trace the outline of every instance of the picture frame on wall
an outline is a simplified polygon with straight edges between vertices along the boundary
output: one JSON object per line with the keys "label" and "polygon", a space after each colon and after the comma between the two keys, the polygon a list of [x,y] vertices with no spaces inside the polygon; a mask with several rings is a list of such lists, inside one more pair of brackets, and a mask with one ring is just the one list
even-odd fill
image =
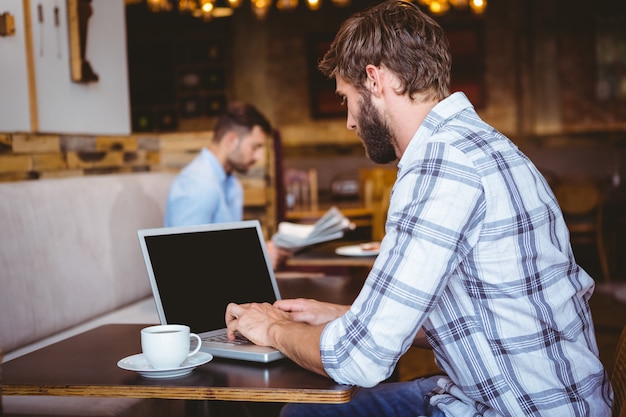
{"label": "picture frame on wall", "polygon": [[317,64],[329,48],[335,34],[316,34],[309,37],[307,49],[309,73],[309,81],[311,117],[315,119],[330,118],[338,118],[346,116],[346,107],[342,105],[341,101],[335,92],[335,81],[324,76],[317,67]]}
{"label": "picture frame on wall", "polygon": [[[86,55],[89,49],[87,45],[88,35],[88,31],[90,19],[93,14],[93,8],[91,4],[91,0],[67,0],[67,14],[69,41],[70,65],[70,75],[73,82],[80,83],[86,83],[97,82],[99,78],[98,74],[94,71]],[[39,4],[39,10],[43,10]],[[58,13],[58,7],[54,12]],[[59,19],[58,15],[54,19]]]}

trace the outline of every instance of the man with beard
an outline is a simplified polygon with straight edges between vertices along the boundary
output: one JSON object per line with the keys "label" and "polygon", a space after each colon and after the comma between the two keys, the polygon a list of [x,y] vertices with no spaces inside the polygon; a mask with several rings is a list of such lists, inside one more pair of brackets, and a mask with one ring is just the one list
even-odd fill
{"label": "man with beard", "polygon": [[[212,140],[208,147],[202,149],[196,158],[183,168],[170,187],[166,205],[164,223],[165,227],[185,226],[240,221],[243,217],[243,188],[235,173],[245,174],[263,155],[265,145],[272,132],[271,123],[252,104],[240,102],[235,102],[229,104],[216,123]],[[275,247],[268,241],[268,249],[274,268],[290,253]]]}
{"label": "man with beard", "polygon": [[[347,128],[357,131],[371,160],[382,164],[398,159],[398,176],[393,188],[381,250],[361,291],[350,307],[303,299],[278,301],[274,304],[229,304],[225,315],[230,336],[237,330],[257,344],[273,346],[302,366],[341,383],[364,387],[346,404],[287,404],[280,416],[610,416],[613,394],[606,371],[599,359],[589,303],[595,281],[577,265],[572,252],[566,225],[550,187],[529,159],[507,138],[481,120],[463,92],[449,93],[451,60],[447,41],[441,27],[410,1],[388,0],[350,18],[342,26],[318,68],[336,81],[336,90],[347,106]],[[432,347],[442,375],[401,382],[383,383],[412,344]]]}

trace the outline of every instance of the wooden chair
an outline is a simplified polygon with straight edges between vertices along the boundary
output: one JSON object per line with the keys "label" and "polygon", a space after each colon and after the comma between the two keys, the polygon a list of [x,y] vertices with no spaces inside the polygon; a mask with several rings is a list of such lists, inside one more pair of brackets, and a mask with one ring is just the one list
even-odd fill
{"label": "wooden chair", "polygon": [[[272,147],[270,152],[270,172],[273,172],[273,176],[274,198],[276,203],[275,218],[274,226],[276,227],[280,222],[285,221],[287,208],[286,205],[286,193],[284,181],[284,153],[281,133],[278,129],[274,129],[272,135]],[[271,230],[272,234],[275,230]]]}
{"label": "wooden chair", "polygon": [[562,211],[570,233],[570,240],[572,245],[581,244],[590,244],[596,246],[600,265],[604,279],[607,283],[611,280],[610,271],[603,230],[604,226],[603,213],[603,197],[601,188],[596,182],[588,180],[568,180],[558,179],[553,186],[554,192]]}
{"label": "wooden chair", "polygon": [[626,399],[626,325],[622,331],[617,345],[613,367],[611,373],[611,383],[613,387],[615,396],[614,399],[613,412],[612,417],[626,417],[626,409],[625,405]]}
{"label": "wooden chair", "polygon": [[274,145],[275,140],[281,140],[278,131],[275,131],[269,139],[268,146],[266,146],[264,156],[245,174],[239,174],[237,175],[242,184],[244,196],[244,219],[258,219],[261,223],[264,232],[266,236],[270,236],[275,232],[278,221],[280,208],[278,204],[277,194],[276,159]]}
{"label": "wooden chair", "polygon": [[318,198],[319,194],[318,187],[318,176],[316,168],[304,169],[306,170],[292,169],[287,169],[284,173],[284,178],[287,202],[287,209],[293,208],[297,208],[304,211],[316,211],[319,209]]}
{"label": "wooden chair", "polygon": [[385,233],[384,228],[387,216],[392,187],[396,180],[397,176],[397,168],[390,168],[377,167],[373,168],[361,168],[359,171],[360,188],[362,192],[362,196],[365,207],[372,209],[372,240],[376,241],[380,241],[383,237]]}

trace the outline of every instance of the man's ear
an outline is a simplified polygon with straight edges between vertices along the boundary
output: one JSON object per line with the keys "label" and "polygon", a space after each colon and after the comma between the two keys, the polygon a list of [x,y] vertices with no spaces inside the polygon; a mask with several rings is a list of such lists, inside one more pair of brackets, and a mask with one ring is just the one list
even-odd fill
{"label": "man's ear", "polygon": [[382,89],[382,84],[381,73],[381,69],[371,64],[366,66],[366,71],[367,77],[365,82],[367,87],[373,95],[377,96],[381,93]]}

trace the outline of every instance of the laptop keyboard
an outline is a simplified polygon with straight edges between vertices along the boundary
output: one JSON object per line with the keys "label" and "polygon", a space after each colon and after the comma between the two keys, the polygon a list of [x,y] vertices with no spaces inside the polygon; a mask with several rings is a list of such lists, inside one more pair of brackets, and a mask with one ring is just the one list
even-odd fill
{"label": "laptop keyboard", "polygon": [[237,345],[248,344],[252,343],[246,338],[237,332],[234,340],[229,340],[226,334],[215,335],[211,336],[206,336],[202,337],[203,341],[209,342],[228,343]]}

